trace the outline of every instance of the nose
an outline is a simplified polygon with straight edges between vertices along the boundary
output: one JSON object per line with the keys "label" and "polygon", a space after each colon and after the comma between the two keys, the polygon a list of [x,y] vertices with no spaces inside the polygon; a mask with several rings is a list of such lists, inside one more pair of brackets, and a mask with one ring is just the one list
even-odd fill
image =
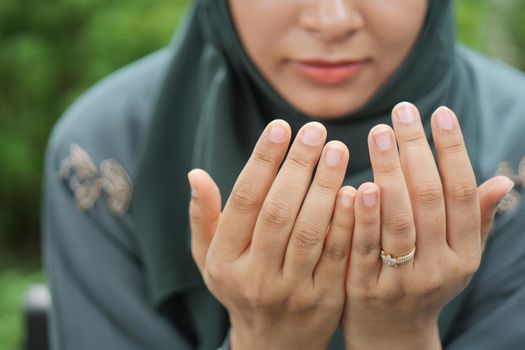
{"label": "nose", "polygon": [[326,41],[333,42],[345,40],[364,25],[364,20],[362,15],[356,6],[351,4],[352,0],[316,0],[312,6],[305,10],[301,19],[302,26],[309,31],[316,33]]}

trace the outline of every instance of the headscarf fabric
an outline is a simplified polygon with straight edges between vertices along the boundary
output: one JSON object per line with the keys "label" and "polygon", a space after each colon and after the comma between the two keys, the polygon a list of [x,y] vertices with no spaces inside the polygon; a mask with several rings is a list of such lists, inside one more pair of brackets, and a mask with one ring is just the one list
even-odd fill
{"label": "headscarf fabric", "polygon": [[[186,173],[194,168],[201,168],[209,172],[221,190],[223,201],[227,200],[237,176],[248,159],[259,136],[268,122],[278,117],[290,123],[294,136],[302,125],[314,119],[302,114],[285,101],[264,78],[246,54],[232,19],[227,0],[196,0],[191,6],[183,25],[175,37],[172,47],[172,58],[151,117],[151,123],[140,154],[139,168],[135,182],[135,192],[131,210],[136,223],[136,240],[144,268],[149,292],[153,303],[159,305],[171,297],[204,288],[201,276],[191,257],[188,209],[190,194]],[[365,181],[373,180],[367,145],[367,136],[370,129],[380,123],[390,124],[390,113],[396,103],[409,100],[419,108],[427,134],[430,140],[430,115],[438,106],[447,105],[457,113],[475,170],[477,162],[477,104],[474,98],[471,73],[458,57],[453,21],[451,0],[429,0],[426,18],[419,38],[406,59],[393,75],[368,102],[361,110],[337,120],[321,121],[328,129],[328,138],[343,141],[353,154],[344,183],[356,186]]]}

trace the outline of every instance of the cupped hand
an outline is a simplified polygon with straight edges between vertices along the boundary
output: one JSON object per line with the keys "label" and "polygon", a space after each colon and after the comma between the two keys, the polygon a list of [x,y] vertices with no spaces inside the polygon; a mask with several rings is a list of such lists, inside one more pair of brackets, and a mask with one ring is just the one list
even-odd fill
{"label": "cupped hand", "polygon": [[334,141],[325,145],[327,131],[320,123],[309,123],[300,130],[283,163],[290,141],[291,128],[283,121],[278,120],[269,124],[256,145],[252,155],[237,180],[222,213],[219,190],[208,174],[201,170],[193,170],[188,176],[194,194],[189,207],[192,235],[192,253],[209,290],[228,310],[232,326],[231,340],[234,349],[324,349],[340,321],[345,300],[345,282],[353,220],[353,202],[355,189],[341,186],[349,159],[349,152],[344,144]]}
{"label": "cupped hand", "polygon": [[[487,236],[497,203],[513,186],[511,181],[502,177],[493,178],[478,188],[456,116],[447,108],[441,107],[433,114],[431,126],[438,160],[437,166],[425,135],[418,111],[412,104],[402,103],[395,107],[393,114],[394,131],[388,125],[380,125],[372,129],[369,136],[369,147],[375,183],[362,184],[357,193],[355,203],[355,222],[346,287],[347,299],[342,323],[348,349],[440,349],[436,319],[444,306],[464,289],[479,266],[485,240]],[[382,262],[380,255],[382,250],[393,257],[405,256],[415,248],[415,257],[404,264],[390,266]]]}

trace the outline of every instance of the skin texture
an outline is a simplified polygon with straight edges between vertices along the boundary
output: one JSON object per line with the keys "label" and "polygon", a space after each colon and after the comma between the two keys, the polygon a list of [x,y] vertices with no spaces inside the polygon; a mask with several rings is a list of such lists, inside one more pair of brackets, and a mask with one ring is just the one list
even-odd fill
{"label": "skin texture", "polygon": [[[232,341],[235,349],[323,349],[340,322],[345,298],[344,282],[350,243],[349,231],[353,225],[352,205],[355,189],[347,187],[340,189],[350,154],[344,144],[334,141],[325,145],[326,131],[320,123],[309,123],[301,129],[282,168],[278,171],[289,144],[291,131],[285,121],[274,121],[266,129],[255,148],[252,156],[241,173],[219,219],[220,195],[216,186],[205,172],[198,170],[189,175],[195,197],[191,205],[193,253],[210,291],[228,308],[232,324]],[[319,164],[311,185],[315,164]]]}
{"label": "skin texture", "polygon": [[[375,182],[361,185],[357,191],[350,187],[340,188],[348,161],[348,151],[342,143],[333,141],[324,146],[327,131],[318,123],[308,123],[300,132],[282,166],[290,136],[289,126],[283,121],[274,121],[265,130],[237,181],[222,213],[219,189],[206,172],[197,169],[188,174],[193,196],[190,205],[193,256],[211,293],[228,309],[232,326],[231,340],[234,349],[324,349],[341,321],[348,349],[377,349],[387,345],[391,349],[441,349],[437,328],[437,317],[442,308],[464,288],[479,265],[484,242],[498,202],[514,185],[505,177],[496,177],[477,187],[456,117],[447,108],[440,108],[433,117],[432,126],[438,156],[439,172],[426,141],[416,107],[404,102],[395,108],[393,115],[394,130],[383,124],[371,130],[369,147]],[[382,264],[379,255],[381,247],[396,256],[411,251],[415,244],[418,248],[415,260],[395,268]],[[398,120],[410,110],[414,122],[404,124]]]}
{"label": "skin texture", "polygon": [[[392,120],[395,130],[386,125],[379,125],[372,129],[369,136],[369,149],[374,175],[374,184],[365,184],[375,195],[375,202],[366,199],[367,190],[360,188],[357,195],[350,267],[346,284],[347,296],[343,326],[347,341],[347,349],[374,349],[386,347],[390,349],[440,349],[437,322],[438,315],[445,305],[464,289],[479,266],[484,243],[488,234],[489,223],[493,216],[494,197],[486,197],[485,187],[500,198],[513,187],[512,182],[502,177],[492,179],[478,191],[474,174],[470,163],[456,116],[447,108],[441,107],[432,115],[432,130],[437,152],[437,165],[425,136],[418,110],[410,103],[401,103],[394,110]],[[396,268],[384,265],[378,257],[381,249],[396,256],[402,256],[416,246],[416,258]]]}
{"label": "skin texture", "polygon": [[[418,38],[427,10],[427,0],[288,0],[228,0],[236,27],[246,52],[257,68],[270,84],[286,101],[306,115],[322,119],[333,119],[351,114],[361,108],[392,75],[405,59]],[[335,84],[320,83],[307,77],[298,70],[297,60],[313,59],[362,61],[362,65],[358,72],[345,81]]]}
{"label": "skin texture", "polygon": [[[436,320],[442,308],[464,288],[478,267],[497,204],[514,184],[504,177],[496,177],[477,187],[456,116],[445,107],[438,109],[432,119],[433,137],[438,157],[436,163],[424,134],[416,107],[406,102],[394,107],[392,115],[393,129],[386,125],[378,125],[370,131],[369,148],[375,183],[362,184],[358,189],[341,186],[349,160],[349,150],[337,140],[326,144],[326,130],[320,123],[309,123],[302,128],[287,155],[291,132],[287,123],[281,120],[273,121],[262,134],[249,160],[240,174],[225,206],[221,208],[221,193],[212,178],[202,170],[193,170],[188,176],[193,195],[190,205],[193,256],[211,293],[228,309],[232,326],[231,340],[233,349],[325,349],[338,324],[342,325],[347,349],[441,349]],[[289,0],[229,0],[236,25],[249,56],[274,88],[291,104],[308,115],[328,119],[346,115],[360,108],[397,69],[417,39],[426,11],[426,0]],[[297,72],[294,59],[311,58],[344,58],[364,60],[361,69],[349,79],[337,84],[317,82]],[[383,264],[379,256],[381,248],[395,256],[403,255],[417,247],[414,260],[395,268]]]}

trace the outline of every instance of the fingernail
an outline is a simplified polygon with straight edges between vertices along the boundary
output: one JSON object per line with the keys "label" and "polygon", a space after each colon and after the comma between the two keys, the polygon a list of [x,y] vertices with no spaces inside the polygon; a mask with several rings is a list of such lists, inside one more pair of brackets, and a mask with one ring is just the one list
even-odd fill
{"label": "fingernail", "polygon": [[438,109],[437,114],[437,122],[440,129],[445,130],[451,130],[453,127],[453,122],[451,114],[451,112],[447,109],[443,107]]}
{"label": "fingernail", "polygon": [[374,133],[374,138],[376,146],[382,151],[386,151],[390,149],[391,145],[391,136],[389,130],[385,129],[382,129],[375,132]]}
{"label": "fingernail", "polygon": [[196,188],[191,179],[191,175],[189,173],[188,175],[188,179],[191,190],[191,197],[194,198],[198,198],[198,192]]}
{"label": "fingernail", "polygon": [[312,124],[307,127],[304,131],[302,135],[302,142],[307,145],[311,146],[315,146],[319,144],[321,141],[323,137],[323,130],[321,126],[316,124]]}
{"label": "fingernail", "polygon": [[397,112],[397,116],[399,121],[403,123],[408,124],[413,123],[415,120],[415,113],[412,107],[407,103],[403,103],[398,107]]}
{"label": "fingernail", "polygon": [[268,138],[271,142],[278,144],[279,144],[283,143],[286,139],[286,132],[285,128],[280,124],[279,123],[272,125],[269,133]]}
{"label": "fingernail", "polygon": [[368,207],[374,207],[377,201],[377,191],[375,188],[371,188],[366,190],[363,193],[363,201],[364,205]]}
{"label": "fingernail", "polygon": [[350,193],[343,193],[341,200],[341,203],[344,208],[348,209],[352,207],[352,204],[354,200],[354,196],[349,194]]}
{"label": "fingernail", "polygon": [[327,149],[325,157],[326,164],[330,167],[334,167],[338,165],[341,161],[343,156],[343,150],[339,148],[340,147],[334,145],[330,145]]}

